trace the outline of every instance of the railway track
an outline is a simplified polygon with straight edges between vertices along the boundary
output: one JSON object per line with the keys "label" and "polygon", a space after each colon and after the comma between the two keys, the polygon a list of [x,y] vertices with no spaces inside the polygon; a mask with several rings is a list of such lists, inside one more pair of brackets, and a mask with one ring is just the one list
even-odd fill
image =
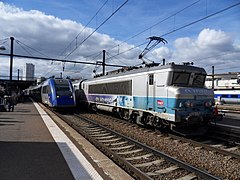
{"label": "railway track", "polygon": [[225,104],[223,105],[217,105],[219,111],[225,113],[223,112],[229,113],[227,112],[236,113],[240,113],[240,106],[236,104]]}
{"label": "railway track", "polygon": [[[179,138],[175,138],[169,134],[160,134],[153,131],[149,129],[142,128],[137,125],[115,118],[111,117],[107,115],[97,114],[92,115],[87,114],[86,117],[90,117],[105,126],[111,127],[111,128],[137,140],[154,148],[164,152],[168,154],[194,166],[210,172],[216,176],[220,177],[223,179],[239,179],[240,175],[239,171],[238,171],[240,163],[238,151],[239,147],[234,147],[231,145],[221,146],[215,142],[210,143],[206,144],[201,141],[196,142],[196,139],[188,139],[180,137]],[[117,128],[117,125],[112,124],[120,124],[121,128]],[[214,139],[208,137],[207,140],[210,141]],[[104,119],[106,120],[99,120]]]}
{"label": "railway track", "polygon": [[[236,144],[240,145],[240,130],[239,126],[235,125],[238,123],[234,122],[233,121],[233,125],[226,124],[222,123],[218,123],[218,121],[216,121],[211,123],[210,130],[208,134],[209,137],[221,140],[222,141],[228,142],[231,144]],[[240,114],[240,106],[238,105],[217,105],[218,109],[218,111],[223,117],[226,122],[229,121],[231,122],[231,115],[234,114]],[[230,118],[228,115],[230,112]]]}
{"label": "railway track", "polygon": [[240,147],[239,145],[231,144],[225,141],[220,141],[214,137],[210,137],[208,136],[197,138],[189,139],[174,135],[170,134],[169,137],[173,138],[172,139],[181,141],[185,143],[189,143],[196,147],[197,148],[204,148],[210,151],[216,152],[217,153],[222,154],[228,158],[234,158],[240,160]]}
{"label": "railway track", "polygon": [[117,132],[110,129],[105,126],[99,124],[92,120],[82,116],[62,115],[57,114],[65,121],[75,129],[107,155],[120,166],[131,175],[135,178],[140,179],[195,179],[219,179],[219,178],[211,174],[179,160],[155,149]]}
{"label": "railway track", "polygon": [[[193,145],[194,143],[185,141],[184,139],[178,139],[173,136],[169,136],[168,134],[160,134],[149,129],[144,128],[126,121],[104,114],[94,114],[85,112],[81,112],[81,117],[72,116],[68,117],[70,115],[60,115],[66,122],[92,142],[96,146],[111,158],[131,175],[138,179],[144,179],[148,178],[153,179],[162,179],[162,177],[169,179],[181,179],[182,176],[186,179],[201,179],[203,176],[191,170],[185,170],[181,165],[177,165],[174,163],[163,158],[165,157],[143,156],[150,153],[154,154],[151,150],[161,152],[169,157],[173,157],[179,161],[191,166],[195,169],[197,169],[204,173],[208,174],[212,177],[204,177],[203,179],[240,179],[240,174],[239,169],[240,163],[239,158],[231,155],[225,155],[220,152],[217,152],[216,149],[210,150],[202,145]],[[150,150],[144,151],[139,149],[145,149],[135,145],[133,146],[130,142],[126,143],[121,142],[120,145],[112,143],[102,142],[98,142],[97,137],[102,137],[103,135],[95,126],[103,126],[118,132],[119,133],[134,141],[144,144],[150,147]],[[118,151],[123,151],[124,149],[133,152],[128,154],[136,154],[142,159],[138,160],[131,160],[128,162],[125,158],[132,158],[124,155],[117,155]],[[96,124],[92,125],[87,123],[80,119],[90,119]],[[164,165],[165,160],[169,165]],[[216,144],[215,148],[221,146]],[[90,135],[92,131],[92,138]],[[142,165],[144,167],[137,167]],[[164,169],[167,171],[160,171]],[[113,135],[109,134],[108,137]],[[147,168],[147,171],[143,170]],[[211,146],[212,144],[207,144]],[[147,160],[143,162],[142,160]],[[152,174],[154,173],[159,175]]]}
{"label": "railway track", "polygon": [[[197,148],[201,148],[201,147],[211,151],[217,152],[226,156],[238,159],[240,160],[240,148],[239,144],[240,134],[237,130],[236,132],[231,129],[231,133],[224,128],[219,128],[214,127],[214,133],[208,134],[205,136],[203,136],[195,138],[185,138],[177,135],[171,134],[164,134],[166,137],[170,137],[174,141],[178,140],[184,143],[190,143],[196,147]],[[126,121],[116,118],[109,117],[108,115],[100,114],[105,118],[109,118],[114,121],[121,124],[129,126],[129,125],[134,127],[135,126]],[[153,131],[151,130],[145,130],[150,132],[148,133],[153,133]],[[162,134],[161,134],[162,137],[164,135]]]}

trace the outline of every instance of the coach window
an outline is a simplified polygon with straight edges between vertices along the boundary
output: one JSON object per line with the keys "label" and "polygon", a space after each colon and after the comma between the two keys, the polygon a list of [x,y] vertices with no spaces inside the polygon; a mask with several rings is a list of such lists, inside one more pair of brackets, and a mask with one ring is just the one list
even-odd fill
{"label": "coach window", "polygon": [[149,74],[149,85],[153,85],[154,79],[154,74]]}
{"label": "coach window", "polygon": [[43,93],[47,93],[47,89],[46,86],[43,86]]}
{"label": "coach window", "polygon": [[47,93],[51,93],[51,91],[50,86],[47,86]]}

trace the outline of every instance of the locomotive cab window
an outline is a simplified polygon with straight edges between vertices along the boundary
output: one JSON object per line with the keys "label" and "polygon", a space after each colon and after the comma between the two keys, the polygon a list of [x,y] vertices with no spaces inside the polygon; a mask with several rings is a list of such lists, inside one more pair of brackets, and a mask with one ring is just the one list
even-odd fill
{"label": "locomotive cab window", "polygon": [[200,87],[204,86],[205,80],[205,78],[206,76],[202,74],[195,74],[195,76],[194,76],[192,85],[195,86]]}
{"label": "locomotive cab window", "polygon": [[71,96],[72,94],[70,87],[66,85],[56,85],[55,87],[56,91],[56,95],[61,96]]}
{"label": "locomotive cab window", "polygon": [[149,74],[149,85],[153,85],[154,83],[154,74]]}
{"label": "locomotive cab window", "polygon": [[174,72],[173,74],[172,85],[187,85],[189,84],[190,74],[191,73],[181,72]]}

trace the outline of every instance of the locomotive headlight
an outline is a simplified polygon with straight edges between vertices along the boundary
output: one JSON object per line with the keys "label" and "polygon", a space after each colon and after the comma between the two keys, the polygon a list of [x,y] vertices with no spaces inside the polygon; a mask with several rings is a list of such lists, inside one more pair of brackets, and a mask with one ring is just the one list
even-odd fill
{"label": "locomotive headlight", "polygon": [[186,101],[184,105],[186,106],[184,107],[189,107],[187,108],[191,107],[191,102],[190,101]]}
{"label": "locomotive headlight", "polygon": [[191,102],[190,105],[191,108],[194,108],[195,107],[195,103],[193,102]]}
{"label": "locomotive headlight", "polygon": [[210,101],[207,102],[206,103],[205,101],[204,106],[208,108],[212,106],[212,102]]}
{"label": "locomotive headlight", "polygon": [[59,96],[56,97],[59,98]]}
{"label": "locomotive headlight", "polygon": [[194,103],[190,101],[186,101],[184,105],[186,105],[184,106],[188,108],[192,108],[196,105]]}

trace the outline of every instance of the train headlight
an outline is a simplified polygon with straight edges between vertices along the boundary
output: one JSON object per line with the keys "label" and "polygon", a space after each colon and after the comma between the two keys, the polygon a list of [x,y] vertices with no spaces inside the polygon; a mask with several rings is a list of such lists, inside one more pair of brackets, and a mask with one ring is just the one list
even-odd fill
{"label": "train headlight", "polygon": [[190,101],[186,101],[184,105],[186,105],[184,106],[188,108],[192,108],[196,105],[194,103]]}
{"label": "train headlight", "polygon": [[193,102],[191,102],[190,105],[191,108],[194,108],[195,107],[195,103]]}
{"label": "train headlight", "polygon": [[212,102],[210,101],[207,102],[206,103],[205,101],[204,106],[208,108],[212,106]]}
{"label": "train headlight", "polygon": [[190,107],[190,103],[191,105],[190,101],[186,101],[184,105],[186,106],[184,107]]}
{"label": "train headlight", "polygon": [[56,97],[59,98],[59,96]]}

